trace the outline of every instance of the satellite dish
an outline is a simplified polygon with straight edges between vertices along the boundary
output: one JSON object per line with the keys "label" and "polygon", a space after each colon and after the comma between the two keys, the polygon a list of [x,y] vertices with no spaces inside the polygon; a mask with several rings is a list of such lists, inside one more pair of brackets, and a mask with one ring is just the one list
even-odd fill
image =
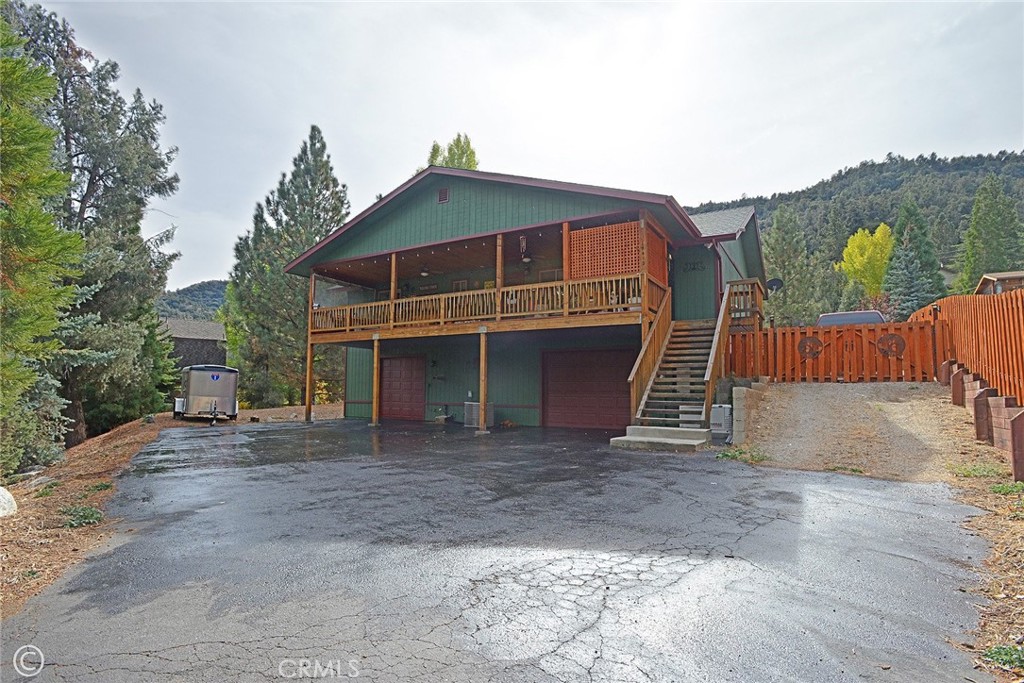
{"label": "satellite dish", "polygon": [[783,288],[783,283],[782,279],[778,278],[772,278],[766,282],[766,287],[769,293],[773,293]]}

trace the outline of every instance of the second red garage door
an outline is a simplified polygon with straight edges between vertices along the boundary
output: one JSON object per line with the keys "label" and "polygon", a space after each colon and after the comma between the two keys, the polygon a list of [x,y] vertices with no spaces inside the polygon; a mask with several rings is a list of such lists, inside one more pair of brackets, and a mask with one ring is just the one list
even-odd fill
{"label": "second red garage door", "polygon": [[583,427],[621,430],[631,423],[628,377],[636,358],[636,352],[629,350],[602,350],[598,351],[567,351],[545,352],[543,358],[543,401],[544,425],[551,427]]}
{"label": "second red garage door", "polygon": [[421,357],[394,357],[381,359],[381,417],[388,419],[400,419],[421,421],[425,420],[425,359]]}

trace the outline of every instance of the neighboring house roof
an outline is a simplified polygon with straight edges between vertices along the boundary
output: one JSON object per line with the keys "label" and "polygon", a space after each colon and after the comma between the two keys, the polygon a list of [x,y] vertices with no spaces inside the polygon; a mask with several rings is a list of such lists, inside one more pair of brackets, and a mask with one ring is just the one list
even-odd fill
{"label": "neighboring house roof", "polygon": [[755,213],[755,208],[751,206],[744,206],[729,209],[689,214],[702,236],[710,238],[727,236],[734,237],[743,232]]}
{"label": "neighboring house roof", "polygon": [[[342,235],[354,229],[370,216],[383,208],[405,192],[432,176],[446,176],[558,191],[603,196],[660,207],[678,225],[679,235],[684,234],[697,241],[709,241],[698,229],[694,222],[678,202],[670,195],[634,191],[496,173],[431,166],[423,170],[297,257],[285,267],[285,272],[308,276],[311,257]],[[671,226],[663,225],[667,229]]]}
{"label": "neighboring house roof", "polygon": [[980,279],[975,291],[975,294],[979,293],[982,289],[986,281],[998,282],[1008,280],[1020,280],[1024,279],[1024,271],[1006,271],[1002,272],[985,273]]}
{"label": "neighboring house roof", "polygon": [[226,341],[224,324],[217,322],[176,318],[163,319],[163,325],[172,338],[187,339],[196,339],[220,341]]}

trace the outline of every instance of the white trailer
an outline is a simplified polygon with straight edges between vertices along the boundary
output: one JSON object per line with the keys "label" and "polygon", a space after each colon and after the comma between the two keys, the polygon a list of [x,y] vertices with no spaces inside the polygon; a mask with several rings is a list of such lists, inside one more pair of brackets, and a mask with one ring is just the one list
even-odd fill
{"label": "white trailer", "polygon": [[181,372],[181,397],[175,398],[173,417],[179,419],[186,417],[221,418],[236,419],[239,411],[237,399],[238,369],[216,365],[194,365],[183,368]]}

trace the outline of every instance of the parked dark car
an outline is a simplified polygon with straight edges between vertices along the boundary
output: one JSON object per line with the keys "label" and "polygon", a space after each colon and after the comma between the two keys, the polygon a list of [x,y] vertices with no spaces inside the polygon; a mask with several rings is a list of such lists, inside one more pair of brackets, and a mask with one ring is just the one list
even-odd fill
{"label": "parked dark car", "polygon": [[876,310],[864,310],[860,311],[849,311],[820,314],[815,325],[818,327],[825,327],[847,325],[862,325],[884,323],[884,318],[880,312]]}

